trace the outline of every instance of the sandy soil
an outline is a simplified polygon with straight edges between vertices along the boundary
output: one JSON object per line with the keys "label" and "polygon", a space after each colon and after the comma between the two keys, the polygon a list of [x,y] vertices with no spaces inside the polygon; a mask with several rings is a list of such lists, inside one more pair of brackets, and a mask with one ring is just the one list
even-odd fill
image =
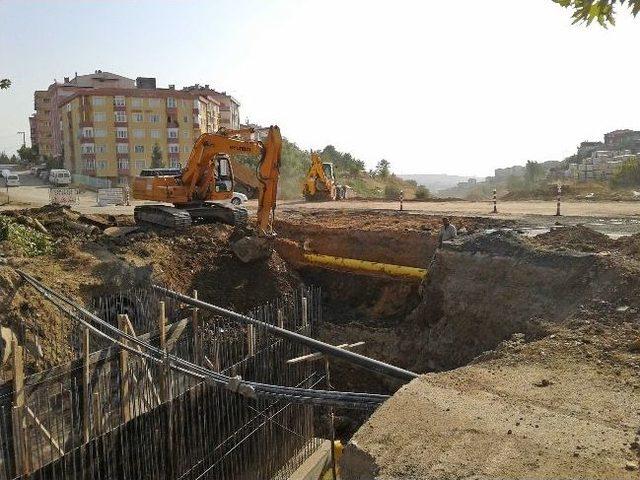
{"label": "sandy soil", "polygon": [[605,335],[595,335],[587,329],[579,332],[561,331],[546,339],[525,345],[519,342],[508,342],[493,360],[443,373],[425,375],[404,387],[361,428],[345,451],[342,471],[344,480],[372,478],[386,479],[515,478],[547,479],[568,478],[637,479],[640,427],[640,373],[637,332],[625,327],[604,330]]}

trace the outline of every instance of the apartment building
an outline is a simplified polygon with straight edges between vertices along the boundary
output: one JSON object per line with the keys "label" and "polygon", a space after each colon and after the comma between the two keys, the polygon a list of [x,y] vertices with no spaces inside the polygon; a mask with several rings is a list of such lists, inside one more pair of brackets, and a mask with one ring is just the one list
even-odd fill
{"label": "apartment building", "polygon": [[97,70],[92,74],[71,77],[65,77],[63,82],[54,81],[46,90],[42,90],[34,92],[34,109],[36,113],[30,117],[31,137],[32,145],[37,146],[41,156],[47,156],[61,160],[63,156],[62,127],[59,106],[64,100],[77,92],[95,88],[135,88],[135,80],[111,73]]}
{"label": "apartment building", "polygon": [[240,128],[240,115],[239,111],[240,103],[233,97],[225,92],[219,92],[213,89],[207,84],[203,86],[196,84],[195,85],[183,88],[184,91],[210,96],[218,102],[220,107],[220,126],[227,129],[236,129]]}
{"label": "apartment building", "polygon": [[59,105],[62,129],[65,168],[77,175],[110,179],[114,185],[128,184],[133,176],[138,175],[142,169],[151,167],[152,154],[155,144],[160,148],[163,165],[175,167],[186,164],[194,142],[201,133],[214,132],[220,127],[220,104],[213,97],[193,91],[179,91],[172,86],[166,89],[152,88],[155,84],[146,79],[138,79],[137,88],[94,88],[76,92]]}
{"label": "apartment building", "polygon": [[53,108],[49,91],[35,91],[34,96],[34,110],[37,112],[29,118],[31,139],[32,145],[37,145],[40,155],[53,156],[54,148],[54,143],[51,120],[51,112]]}

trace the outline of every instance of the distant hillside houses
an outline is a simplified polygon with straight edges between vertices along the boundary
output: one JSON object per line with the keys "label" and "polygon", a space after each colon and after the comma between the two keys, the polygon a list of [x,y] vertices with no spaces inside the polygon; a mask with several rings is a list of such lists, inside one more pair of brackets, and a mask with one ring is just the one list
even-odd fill
{"label": "distant hillside houses", "polygon": [[612,131],[604,135],[604,142],[585,141],[578,146],[574,161],[569,163],[565,176],[578,181],[601,180],[609,180],[619,171],[625,161],[635,159],[640,152],[640,131],[626,129]]}

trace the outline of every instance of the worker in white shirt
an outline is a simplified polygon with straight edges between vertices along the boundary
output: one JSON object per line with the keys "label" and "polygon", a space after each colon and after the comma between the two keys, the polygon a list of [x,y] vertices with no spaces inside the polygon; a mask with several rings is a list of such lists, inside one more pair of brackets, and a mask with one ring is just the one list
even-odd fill
{"label": "worker in white shirt", "polygon": [[442,248],[443,242],[454,239],[457,235],[457,231],[455,225],[451,224],[448,218],[444,217],[442,220],[443,225],[438,235],[438,248]]}

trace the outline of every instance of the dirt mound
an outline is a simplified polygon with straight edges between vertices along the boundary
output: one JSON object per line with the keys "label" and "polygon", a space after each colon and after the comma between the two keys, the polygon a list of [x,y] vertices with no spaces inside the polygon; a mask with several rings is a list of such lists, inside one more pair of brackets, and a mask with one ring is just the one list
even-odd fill
{"label": "dirt mound", "polygon": [[536,236],[531,240],[533,244],[557,250],[562,250],[569,249],[584,252],[597,252],[604,251],[616,248],[617,242],[603,234],[581,225],[567,227],[556,228],[547,233]]}
{"label": "dirt mound", "polygon": [[439,479],[462,478],[599,478],[637,479],[639,429],[636,408],[640,401],[640,382],[637,377],[640,352],[629,352],[629,338],[635,332],[632,327],[622,325],[601,330],[597,336],[589,327],[577,332],[560,329],[547,338],[527,344],[517,342],[493,360],[443,373],[425,375],[405,386],[389,401],[385,403],[355,435],[341,458],[342,479],[378,478],[382,480],[401,478],[428,478]]}

